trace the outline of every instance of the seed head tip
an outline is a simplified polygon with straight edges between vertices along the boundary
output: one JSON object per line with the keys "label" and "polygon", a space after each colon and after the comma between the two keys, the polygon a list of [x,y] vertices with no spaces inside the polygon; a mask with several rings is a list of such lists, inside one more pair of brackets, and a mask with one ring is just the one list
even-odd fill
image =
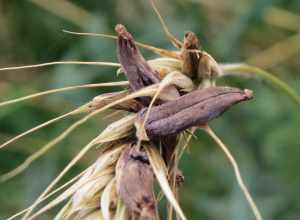
{"label": "seed head tip", "polygon": [[121,24],[117,24],[115,27],[115,31],[116,31],[118,35],[124,38],[129,40],[133,39],[131,35],[127,30],[125,26]]}

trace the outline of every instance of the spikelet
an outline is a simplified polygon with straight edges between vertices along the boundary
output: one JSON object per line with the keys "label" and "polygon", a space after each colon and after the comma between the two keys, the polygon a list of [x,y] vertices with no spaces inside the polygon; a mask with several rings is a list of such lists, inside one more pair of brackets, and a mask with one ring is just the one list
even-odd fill
{"label": "spikelet", "polygon": [[[190,50],[198,50],[198,42],[196,36],[191,32],[186,33],[183,46],[181,50],[181,60],[170,58],[158,58],[146,62],[136,45],[132,36],[123,25],[116,25],[117,34],[118,58],[121,64],[121,69],[127,76],[131,90],[105,94],[95,97],[89,105],[91,111],[95,111],[118,100],[123,99],[135,91],[147,91],[147,95],[133,99],[128,99],[124,102],[120,102],[111,108],[124,110],[132,113],[110,124],[95,140],[95,144],[108,144],[109,146],[99,157],[76,184],[77,188],[73,195],[70,204],[66,208],[68,218],[87,219],[92,218],[108,220],[114,218],[124,220],[132,216],[154,218],[157,214],[157,202],[153,187],[156,179],[169,202],[181,219],[186,219],[174,193],[183,181],[184,177],[182,173],[175,165],[179,162],[174,158],[177,142],[177,135],[192,126],[203,125],[222,114],[226,110],[235,104],[252,98],[252,93],[247,90],[243,91],[235,88],[221,87],[212,87],[200,90],[195,90],[194,78],[207,87],[213,85],[213,79],[219,70],[216,62],[207,53],[199,51],[191,52]],[[174,184],[170,185],[172,181],[171,176],[174,176]],[[151,96],[158,99],[151,101]]]}
{"label": "spikelet", "polygon": [[126,116],[119,120],[111,124],[105,129],[102,132],[97,138],[96,144],[104,143],[109,142],[115,141],[126,137],[130,137],[133,133],[134,127],[134,122],[136,118],[136,114],[131,114],[127,116]]}
{"label": "spikelet", "polygon": [[[115,29],[117,33],[117,54],[121,67],[118,72],[124,72],[128,80],[130,89],[124,91],[102,94],[96,97],[83,108],[93,116],[104,109],[121,110],[130,113],[109,125],[91,142],[91,146],[105,144],[106,148],[101,151],[97,159],[76,182],[50,203],[50,207],[69,198],[68,202],[58,214],[54,220],[82,219],[87,220],[125,220],[135,218],[157,218],[158,195],[153,190],[156,180],[171,206],[175,210],[177,219],[185,220],[186,218],[176,198],[176,194],[184,179],[182,172],[177,168],[178,160],[178,139],[185,130],[195,126],[206,126],[208,122],[216,118],[232,106],[240,102],[250,100],[252,96],[252,91],[226,87],[215,87],[215,78],[222,76],[221,69],[212,56],[205,52],[199,50],[199,44],[197,36],[191,32],[186,32],[183,43],[172,38],[180,48],[179,52],[171,52],[173,58],[157,58],[147,61],[143,56],[132,36],[123,25],[117,25]],[[31,218],[30,208],[24,219],[34,220],[35,215]],[[168,219],[172,219],[172,210],[168,214]],[[162,19],[156,8],[155,10],[161,20]]]}
{"label": "spikelet", "polygon": [[[100,208],[100,203],[101,195],[107,184],[113,179],[114,175],[114,166],[118,159],[122,151],[128,144],[117,144],[114,146],[109,147],[103,154],[101,154],[97,160],[78,181],[79,182],[75,183],[81,187],[76,191],[72,197],[71,210],[69,210],[69,216],[77,216],[86,211],[92,209]],[[116,203],[116,200],[113,201]]]}

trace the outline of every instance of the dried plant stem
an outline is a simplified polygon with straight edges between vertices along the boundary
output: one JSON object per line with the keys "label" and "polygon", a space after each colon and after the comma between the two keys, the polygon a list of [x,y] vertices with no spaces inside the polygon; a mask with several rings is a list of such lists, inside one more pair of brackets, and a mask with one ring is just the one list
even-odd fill
{"label": "dried plant stem", "polygon": [[[146,49],[162,56],[167,57],[178,59],[178,56],[176,52],[159,48],[143,43],[135,41],[135,44],[142,48]],[[69,34],[84,36],[100,37],[112,39],[117,40],[118,38],[117,36],[109,34],[95,33],[77,32],[65,30],[62,31]]]}
{"label": "dried plant stem", "polygon": [[39,150],[30,156],[20,165],[16,168],[9,172],[1,176],[0,177],[0,182],[4,182],[14,177],[22,172],[27,168],[36,160],[42,156],[46,153],[53,147],[68,136],[71,132],[85,122],[85,118],[89,116],[87,116],[79,120],[74,123],[57,137],[53,139],[53,140],[49,142]]}
{"label": "dried plant stem", "polygon": [[300,107],[300,97],[294,89],[292,88],[286,83],[272,74],[261,69],[250,65],[244,64],[229,64],[227,65],[223,65],[222,68],[223,71],[225,76],[227,75],[238,74],[245,74],[256,75],[264,79],[283,91],[291,98],[295,101],[298,106]]}
{"label": "dried plant stem", "polygon": [[21,66],[12,67],[0,68],[0,72],[1,71],[18,70],[23,69],[35,68],[48,66],[57,65],[71,64],[74,65],[88,65],[103,66],[120,67],[120,65],[119,63],[107,62],[100,62],[78,61],[53,61],[55,62],[50,62],[38,64]]}
{"label": "dried plant stem", "polygon": [[247,188],[241,176],[239,167],[236,161],[231,153],[224,143],[221,140],[214,132],[209,126],[205,126],[204,129],[207,133],[217,144],[223,151],[230,162],[234,170],[237,181],[241,189],[244,194],[246,199],[250,206],[255,216],[256,220],[262,220],[262,216],[256,205]]}
{"label": "dried plant stem", "polygon": [[30,99],[36,98],[42,96],[51,94],[56,93],[62,92],[75,90],[85,88],[105,87],[118,86],[127,86],[129,85],[128,81],[122,81],[118,82],[101,83],[89,84],[88,84],[73,86],[48,90],[42,92],[36,93],[11,100],[0,102],[0,107],[11,104],[23,101]]}
{"label": "dried plant stem", "polygon": [[11,139],[0,145],[0,149],[1,149],[12,143],[21,138],[42,128],[47,126],[51,124],[66,118],[68,117],[79,113],[82,112],[82,108],[80,107],[72,111],[57,117],[50,120],[35,127],[28,130],[27,131],[20,134]]}

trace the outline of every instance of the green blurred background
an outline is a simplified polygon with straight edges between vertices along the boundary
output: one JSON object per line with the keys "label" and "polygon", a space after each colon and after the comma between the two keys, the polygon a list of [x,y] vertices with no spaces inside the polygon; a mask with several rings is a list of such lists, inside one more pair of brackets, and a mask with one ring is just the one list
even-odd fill
{"label": "green blurred background", "polygon": [[[174,49],[164,35],[158,20],[147,0],[75,0],[71,1],[57,0],[0,0],[0,66],[4,67],[62,60],[103,61],[116,61],[116,46],[113,40],[98,38],[74,36],[63,33],[62,29],[86,32],[113,33],[115,24],[122,23],[134,34],[136,40],[167,49]],[[300,110],[288,97],[265,82],[258,79],[231,77],[222,80],[218,83],[255,90],[255,99],[247,103],[234,107],[222,117],[214,121],[211,125],[230,148],[241,166],[242,174],[263,215],[265,220],[300,220],[300,150],[299,146]],[[300,0],[159,0],[157,4],[170,29],[181,40],[185,31],[192,30],[199,36],[203,48],[214,56],[220,63],[247,62],[268,70],[285,81],[300,94]],[[185,183],[181,191],[181,203],[188,219],[217,220],[250,220],[254,218],[242,194],[237,185],[230,165],[220,149],[202,132],[197,132],[198,140],[194,140],[180,164],[185,176]],[[78,151],[112,119],[104,121],[102,115],[76,130],[70,136],[44,157],[33,163],[24,173],[0,186],[0,220],[4,219],[29,205]],[[0,72],[0,102],[24,95],[53,88],[89,83],[104,82],[123,79],[116,76],[116,68],[93,66],[62,65],[42,68]],[[84,89],[49,96],[1,108],[0,113],[0,137],[1,143],[19,133],[47,120],[67,112],[88,101],[97,94],[112,90]],[[48,141],[59,134],[78,117],[74,117],[55,124],[25,138],[0,151],[0,172],[4,173],[12,169]],[[73,176],[96,159],[97,149],[93,151],[81,161],[66,178]],[[52,219],[57,208],[42,216],[40,219]],[[142,50],[146,58],[156,57],[153,53]]]}

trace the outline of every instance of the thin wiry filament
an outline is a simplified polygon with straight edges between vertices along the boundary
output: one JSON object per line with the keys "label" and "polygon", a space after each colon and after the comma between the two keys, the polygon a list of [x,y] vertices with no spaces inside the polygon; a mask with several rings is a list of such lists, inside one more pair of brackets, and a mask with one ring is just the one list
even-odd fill
{"label": "thin wiry filament", "polygon": [[224,76],[229,75],[235,75],[239,74],[244,75],[255,75],[260,77],[270,83],[274,86],[286,93],[289,97],[295,101],[299,108],[300,106],[300,97],[296,91],[290,86],[285,82],[280,79],[274,75],[257,67],[241,63],[243,64],[231,64],[223,65],[221,66],[224,74],[223,73]]}
{"label": "thin wiry filament", "polygon": [[31,99],[47,95],[51,94],[56,93],[62,92],[69,91],[86,88],[106,87],[117,86],[127,86],[129,85],[128,81],[119,81],[121,82],[102,83],[88,84],[73,86],[48,90],[42,92],[36,93],[18,98],[2,102],[0,102],[0,107],[16,103]]}
{"label": "thin wiry filament", "polygon": [[193,137],[196,130],[196,127],[193,127],[189,133],[181,150],[178,157],[180,159],[188,146],[189,146],[189,144],[192,138]]}
{"label": "thin wiry filament", "polygon": [[[77,180],[86,173],[88,169],[87,169],[82,172],[65,183],[59,187],[49,193],[44,197],[43,197],[37,205],[49,198],[53,195],[62,190]],[[19,216],[23,214],[31,208],[32,208],[32,205],[27,208],[15,214],[7,219],[8,220],[10,220],[14,219]]]}
{"label": "thin wiry filament", "polygon": [[[143,43],[135,41],[135,44],[142,48],[146,49],[160,55],[161,56],[173,58],[178,59],[178,55],[176,52],[159,48]],[[77,32],[65,30],[62,31],[69,34],[84,36],[100,37],[112,39],[116,40],[117,38],[117,36],[108,34],[95,33]]]}
{"label": "thin wiry filament", "polygon": [[119,63],[107,62],[97,62],[79,61],[53,61],[55,62],[50,62],[42,63],[38,64],[21,66],[11,67],[0,68],[0,71],[5,71],[16,70],[25,69],[42,67],[56,65],[63,65],[67,64],[78,65],[88,65],[105,66],[116,67],[120,67],[120,65]]}
{"label": "thin wiry filament", "polygon": [[[98,140],[98,137],[94,139],[79,152],[76,157],[72,159],[72,160],[64,169],[49,185],[45,190],[36,200],[31,207],[27,211],[23,219],[28,219],[28,217],[36,206],[37,206],[40,201],[57,183],[80,159],[91,149]],[[102,108],[95,111],[91,113],[85,117],[83,123],[97,114],[118,104],[131,99],[151,94],[153,93],[152,88],[150,88],[150,89],[146,87],[146,88],[142,89],[127,96],[121,99],[107,105]]]}
{"label": "thin wiry filament", "polygon": [[118,37],[114,35],[108,34],[97,33],[83,32],[77,32],[66,30],[61,30],[65,33],[71,34],[74,35],[86,36],[101,37],[108,38],[112,39],[117,40]]}
{"label": "thin wiry filament", "polygon": [[23,218],[24,220],[27,219],[31,219],[30,215],[34,209],[40,202],[43,198],[45,196],[49,193],[49,192],[61,179],[79,160],[93,147],[97,139],[97,137],[96,137],[81,150],[71,161],[63,170],[49,185],[46,189],[38,198],[33,204],[27,211]]}
{"label": "thin wiry filament", "polygon": [[[5,147],[11,143],[31,133],[49,125],[53,123],[68,117],[69,116],[80,113],[86,110],[85,107],[87,106],[85,105],[82,106],[70,112],[48,121],[22,133],[11,139],[1,145],[0,144],[0,149],[4,148]],[[138,97],[146,95],[152,94],[154,88],[146,88],[134,93],[114,102],[109,104],[102,108],[97,110],[84,118],[84,122],[95,115],[109,108],[128,100]]]}
{"label": "thin wiry filament", "polygon": [[1,149],[12,143],[21,138],[38,130],[49,125],[66,118],[73,115],[81,112],[81,108],[80,107],[72,111],[57,117],[43,123],[20,134],[0,145],[0,149]]}
{"label": "thin wiry filament", "polygon": [[[154,103],[161,92],[167,85],[168,87],[168,84],[160,83],[157,90],[154,95],[147,109],[144,120],[143,120],[141,128],[142,128],[141,132],[144,132],[145,123],[147,122],[151,109]],[[139,148],[141,145],[141,141],[142,141],[140,137],[141,135],[142,134],[138,134],[138,138],[137,147]],[[163,80],[162,82],[164,82]]]}
{"label": "thin wiry filament", "polygon": [[[0,149],[1,149],[12,143],[21,138],[42,128],[47,126],[53,123],[66,118],[72,115],[77,114],[83,112],[84,112],[86,105],[84,105],[70,112],[53,119],[50,120],[31,129],[27,130],[27,131],[22,133],[11,139],[0,145]],[[126,84],[125,82],[124,84]]]}
{"label": "thin wiry filament", "polygon": [[4,182],[14,177],[22,172],[27,168],[36,160],[45,154],[52,148],[67,137],[71,132],[85,122],[85,118],[83,118],[74,123],[58,136],[49,142],[39,150],[30,156],[20,165],[16,168],[9,172],[1,176],[0,177],[0,182]]}
{"label": "thin wiry filament", "polygon": [[167,168],[165,165],[165,163],[162,158],[160,153],[159,153],[157,149],[150,145],[145,145],[145,149],[147,153],[149,160],[151,166],[158,182],[164,194],[168,200],[182,220],[186,220],[187,219],[177,201],[167,178]]}
{"label": "thin wiry filament", "polygon": [[182,42],[177,39],[169,30],[164,20],[159,11],[154,2],[154,0],[150,0],[152,7],[156,14],[160,22],[165,33],[169,39],[173,44],[175,47],[180,48],[182,47]]}
{"label": "thin wiry filament", "polygon": [[255,216],[256,220],[262,220],[262,216],[246,186],[240,173],[240,170],[238,165],[235,159],[229,150],[226,146],[222,141],[214,132],[209,126],[205,126],[204,129],[207,133],[217,144],[222,150],[225,154],[228,159],[234,170],[237,181],[239,186],[244,194],[246,199],[250,206]]}
{"label": "thin wiry filament", "polygon": [[37,212],[28,218],[30,219],[34,219],[45,212],[49,210],[68,198],[73,195],[76,191],[77,190],[81,188],[85,185],[91,181],[99,179],[104,176],[107,175],[113,171],[113,169],[111,168],[106,168],[97,175],[91,178],[87,179],[79,184],[78,183],[75,183],[71,186],[63,193],[59,195],[54,199],[42,208]]}

